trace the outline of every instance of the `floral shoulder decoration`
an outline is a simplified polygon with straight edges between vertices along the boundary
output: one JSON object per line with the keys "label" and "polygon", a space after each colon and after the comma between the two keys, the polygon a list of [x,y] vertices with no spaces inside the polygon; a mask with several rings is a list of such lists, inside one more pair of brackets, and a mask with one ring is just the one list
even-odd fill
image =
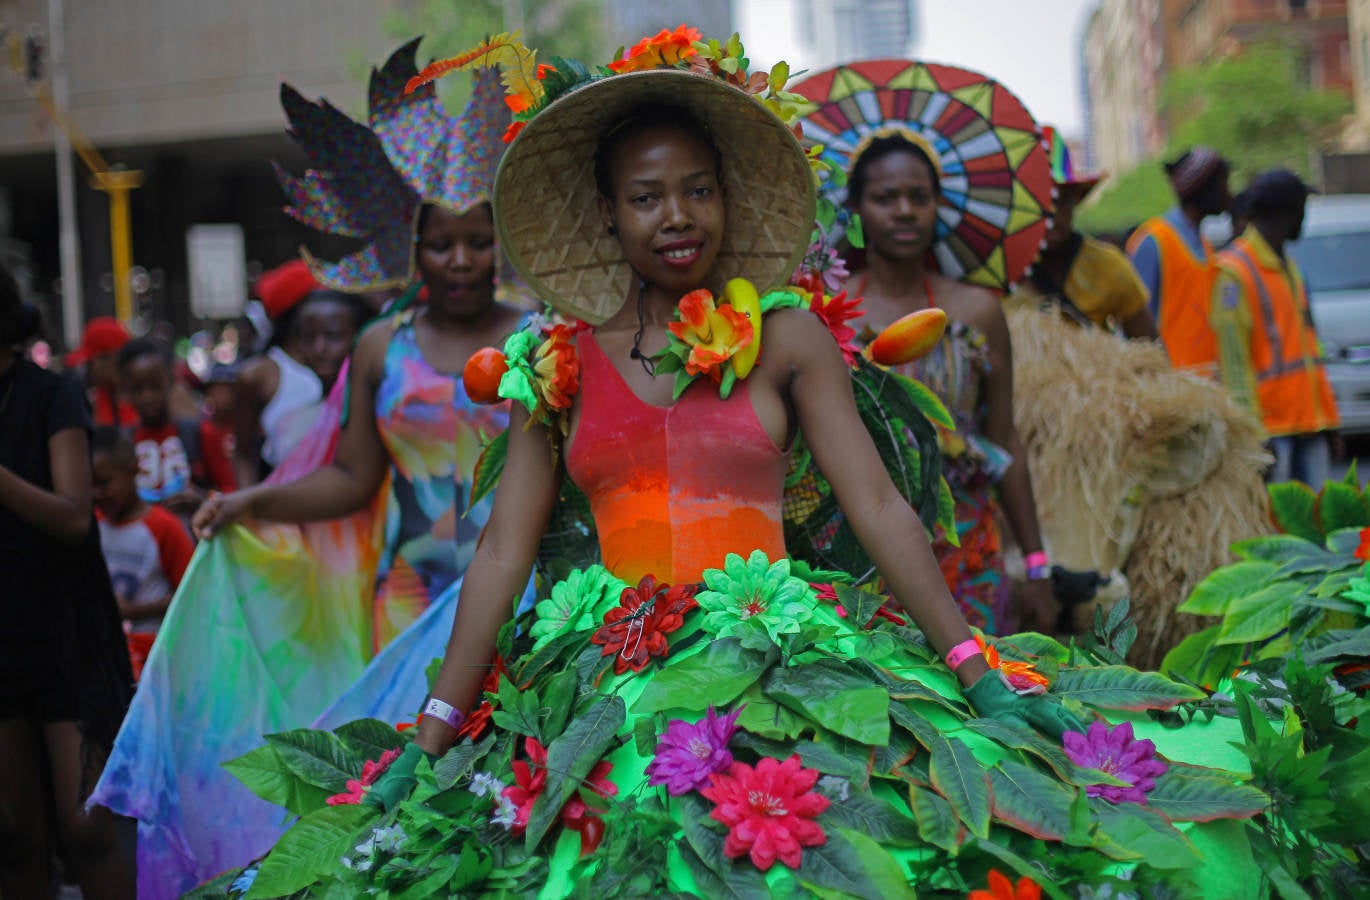
{"label": "floral shoulder decoration", "polygon": [[505,400],[517,401],[529,412],[531,423],[543,424],[552,429],[555,438],[564,438],[569,432],[569,411],[579,390],[580,365],[576,347],[576,335],[587,328],[586,324],[550,315],[538,315],[530,318],[527,324],[506,339],[502,349],[485,348],[473,356],[464,369],[463,382],[468,396],[477,403],[495,403]]}

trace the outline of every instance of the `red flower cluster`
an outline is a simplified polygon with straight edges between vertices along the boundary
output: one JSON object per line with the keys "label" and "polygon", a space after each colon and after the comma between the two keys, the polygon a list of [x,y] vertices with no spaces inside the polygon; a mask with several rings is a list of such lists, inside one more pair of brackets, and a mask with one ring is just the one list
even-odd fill
{"label": "red flower cluster", "polygon": [[537,349],[533,366],[537,387],[546,406],[554,410],[568,410],[579,388],[580,367],[575,345],[576,327],[559,324],[551,327],[544,341]]}
{"label": "red flower cluster", "polygon": [[[530,761],[515,760],[512,764],[515,784],[504,789],[502,795],[516,806],[515,820],[510,830],[516,835],[523,834],[526,830],[532,807],[546,788],[547,770],[547,748],[534,738],[528,737],[525,741],[525,749]],[[581,834],[581,857],[589,855],[597,848],[604,832],[604,822],[577,792],[565,803],[560,812],[562,825]],[[604,798],[615,795],[619,788],[606,777],[612,769],[612,763],[601,759],[586,777],[583,787]]]}
{"label": "red flower cluster", "polygon": [[636,588],[628,587],[623,590],[619,605],[605,613],[605,623],[591,638],[592,642],[603,646],[602,656],[617,654],[614,664],[615,674],[623,674],[630,668],[636,672],[644,668],[652,657],[664,657],[669,649],[666,635],[682,628],[684,615],[699,606],[693,597],[697,589],[694,585],[670,585],[659,583],[650,574],[643,577]]}
{"label": "red flower cluster", "polygon": [[365,760],[360,779],[350,779],[346,781],[347,791],[327,797],[325,803],[330,806],[341,805],[355,805],[361,803],[369,789],[401,754],[401,749],[391,749],[383,752],[378,761]]}
{"label": "red flower cluster", "polygon": [[1361,530],[1359,534],[1360,539],[1360,543],[1357,549],[1354,553],[1355,557],[1363,561],[1370,562],[1370,527]]}
{"label": "red flower cluster", "polygon": [[803,847],[820,845],[826,842],[825,830],[813,819],[830,806],[830,800],[812,790],[819,776],[819,771],[803,768],[798,754],[782,762],[773,758],[762,758],[754,769],[746,764],[734,762],[726,774],[713,773],[710,786],[699,792],[717,805],[710,816],[730,828],[724,846],[725,856],[734,858],[747,854],[759,870],[768,871],[777,859],[794,870],[800,866]]}

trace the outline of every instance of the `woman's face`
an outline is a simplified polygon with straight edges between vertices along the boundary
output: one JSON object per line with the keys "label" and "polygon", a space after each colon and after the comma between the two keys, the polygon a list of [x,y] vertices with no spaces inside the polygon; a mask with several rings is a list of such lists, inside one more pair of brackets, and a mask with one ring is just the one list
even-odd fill
{"label": "woman's face", "polygon": [[304,362],[320,379],[328,390],[337,376],[355,338],[355,321],[351,310],[345,303],[331,299],[305,300],[299,310],[296,322],[294,339]]}
{"label": "woman's face", "polygon": [[482,203],[460,216],[436,205],[427,209],[417,243],[417,267],[428,292],[429,306],[455,319],[472,319],[487,313],[494,302],[494,278],[496,259],[494,228],[489,204]]}
{"label": "woman's face", "polygon": [[920,260],[933,246],[937,216],[938,192],[929,164],[912,152],[894,151],[875,160],[866,167],[867,179],[863,192],[854,207],[860,216],[868,250],[891,260]]}
{"label": "woman's face", "polygon": [[617,239],[635,273],[649,283],[678,296],[703,285],[719,252],[724,233],[724,206],[715,153],[708,143],[680,127],[657,126],[627,137],[612,150],[609,166],[613,195],[599,198],[601,215],[605,228],[617,228]]}

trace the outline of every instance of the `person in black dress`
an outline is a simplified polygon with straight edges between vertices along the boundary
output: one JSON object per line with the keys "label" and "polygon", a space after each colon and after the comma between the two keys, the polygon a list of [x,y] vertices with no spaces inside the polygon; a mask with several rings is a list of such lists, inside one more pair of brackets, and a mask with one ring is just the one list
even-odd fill
{"label": "person in black dress", "polygon": [[100,806],[87,810],[84,801],[95,784],[131,696],[132,674],[92,512],[89,446],[90,419],[82,389],[76,382],[37,367],[20,353],[36,320],[22,302],[13,277],[0,267],[0,825],[0,896],[7,898],[47,897],[52,890],[52,836],[67,868],[88,899],[134,897],[133,824]]}

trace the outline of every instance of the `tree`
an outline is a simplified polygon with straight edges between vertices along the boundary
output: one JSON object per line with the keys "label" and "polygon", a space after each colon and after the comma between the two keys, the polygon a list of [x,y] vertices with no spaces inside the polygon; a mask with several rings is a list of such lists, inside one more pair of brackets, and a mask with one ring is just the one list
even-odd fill
{"label": "tree", "polygon": [[1189,147],[1202,144],[1216,149],[1233,164],[1232,180],[1234,192],[1259,172],[1282,166],[1311,179],[1316,154],[1331,148],[1352,105],[1350,98],[1336,91],[1311,89],[1299,74],[1302,50],[1291,44],[1274,41],[1247,45],[1240,53],[1171,73],[1163,91],[1162,109],[1171,126],[1171,135],[1167,152],[1105,182],[1076,217],[1078,229],[1092,233],[1127,230],[1175,203],[1161,160],[1174,158]]}
{"label": "tree", "polygon": [[1172,125],[1170,147],[1180,149],[1199,144],[1211,145],[1233,163],[1235,183],[1240,184],[1262,171],[1283,165],[1307,179],[1313,174],[1315,154],[1331,148],[1352,105],[1350,97],[1338,91],[1312,89],[1300,74],[1302,50],[1290,44],[1273,41],[1249,45],[1238,54],[1176,72],[1168,78],[1163,94],[1163,110]]}

